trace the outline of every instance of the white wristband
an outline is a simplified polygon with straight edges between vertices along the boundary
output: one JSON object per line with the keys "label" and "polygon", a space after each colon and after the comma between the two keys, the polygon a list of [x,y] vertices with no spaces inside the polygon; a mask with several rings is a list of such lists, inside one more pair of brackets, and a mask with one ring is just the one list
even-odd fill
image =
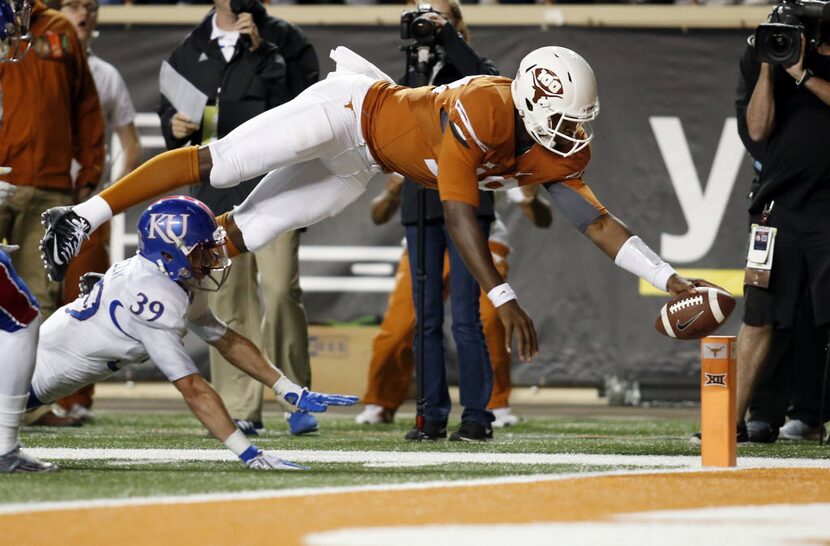
{"label": "white wristband", "polygon": [[226,439],[224,441],[225,446],[236,455],[239,456],[252,446],[252,444],[241,430],[237,429]]}
{"label": "white wristband", "polygon": [[493,305],[497,308],[509,301],[517,299],[515,292],[513,290],[508,283],[503,283],[490,290],[487,295]]}
{"label": "white wristband", "polygon": [[293,382],[283,375],[274,385],[272,388],[277,396],[279,398],[288,402],[293,405],[296,405],[303,392],[303,388]]}
{"label": "white wristband", "polygon": [[670,277],[676,273],[674,269],[649,248],[638,236],[631,236],[623,245],[615,258],[615,264],[645,280],[661,291],[667,291],[667,283]]}

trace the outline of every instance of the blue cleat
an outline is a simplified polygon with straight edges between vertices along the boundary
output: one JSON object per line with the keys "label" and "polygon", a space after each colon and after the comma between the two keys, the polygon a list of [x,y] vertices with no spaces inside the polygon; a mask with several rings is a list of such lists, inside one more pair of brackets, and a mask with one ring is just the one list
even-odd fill
{"label": "blue cleat", "polygon": [[293,435],[300,435],[318,431],[318,423],[315,417],[306,411],[299,410],[292,413],[290,415],[287,419],[289,426],[290,433]]}

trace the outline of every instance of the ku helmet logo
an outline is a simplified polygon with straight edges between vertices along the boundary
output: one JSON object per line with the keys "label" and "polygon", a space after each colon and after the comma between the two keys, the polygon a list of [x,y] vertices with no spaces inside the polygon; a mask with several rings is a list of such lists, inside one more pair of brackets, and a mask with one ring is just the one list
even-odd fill
{"label": "ku helmet logo", "polygon": [[561,80],[554,72],[547,68],[542,67],[533,68],[533,82],[534,94],[532,102],[543,107],[548,107],[552,98],[562,98],[564,90]]}
{"label": "ku helmet logo", "polygon": [[159,238],[167,243],[174,244],[180,241],[187,235],[189,214],[184,214],[154,213],[150,215],[150,221],[148,239],[154,239]]}
{"label": "ku helmet logo", "polygon": [[726,378],[726,374],[717,374],[705,373],[706,380],[703,386],[714,386],[727,387]]}

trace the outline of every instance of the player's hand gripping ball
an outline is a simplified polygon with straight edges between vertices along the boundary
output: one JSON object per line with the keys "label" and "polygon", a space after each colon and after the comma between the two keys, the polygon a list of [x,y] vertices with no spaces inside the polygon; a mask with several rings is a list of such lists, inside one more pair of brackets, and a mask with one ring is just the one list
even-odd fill
{"label": "player's hand gripping ball", "polygon": [[679,339],[699,339],[712,333],[727,319],[736,306],[736,301],[734,297],[723,289],[711,287],[697,287],[694,292],[686,291],[680,293],[668,301],[661,309],[654,325],[658,332],[669,337]]}

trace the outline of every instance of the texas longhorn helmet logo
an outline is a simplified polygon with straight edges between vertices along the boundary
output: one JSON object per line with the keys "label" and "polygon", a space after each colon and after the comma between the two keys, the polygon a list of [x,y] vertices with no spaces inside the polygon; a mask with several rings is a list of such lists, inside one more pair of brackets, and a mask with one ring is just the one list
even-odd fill
{"label": "texas longhorn helmet logo", "polygon": [[[150,218],[150,223],[148,231],[148,239],[153,239],[160,238],[166,243],[174,244],[179,242],[187,235],[189,214],[151,213]],[[179,233],[175,233],[178,227]]]}
{"label": "texas longhorn helmet logo", "polygon": [[549,104],[551,99],[556,98],[561,98],[564,93],[564,88],[558,75],[548,68],[542,67],[536,67],[532,69],[532,83],[534,91],[532,102],[546,108]]}

